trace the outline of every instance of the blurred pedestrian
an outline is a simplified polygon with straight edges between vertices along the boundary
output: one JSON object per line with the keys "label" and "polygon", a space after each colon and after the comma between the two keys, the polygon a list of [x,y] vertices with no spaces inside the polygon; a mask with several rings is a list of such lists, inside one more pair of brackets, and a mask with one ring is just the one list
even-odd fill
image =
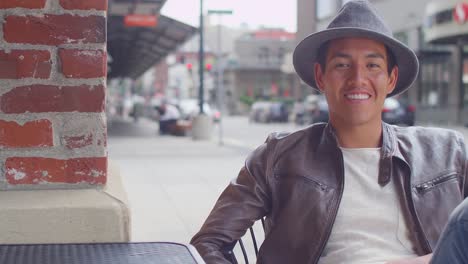
{"label": "blurred pedestrian", "polygon": [[[296,71],[303,81],[325,95],[329,106],[329,122],[316,124],[290,134],[274,133],[248,157],[237,178],[231,182],[221,195],[201,229],[191,240],[207,263],[229,263],[225,258],[226,253],[256,220],[265,217],[265,237],[258,254],[257,263],[279,264],[288,263],[352,263],[429,263],[434,248],[440,240],[440,251],[444,252],[444,245],[458,244],[450,231],[442,234],[452,212],[465,198],[468,191],[465,144],[462,136],[454,131],[432,128],[392,126],[382,122],[381,115],[385,98],[405,92],[411,85],[418,75],[418,59],[413,51],[393,37],[391,31],[369,3],[369,1],[348,1],[326,29],[310,35],[300,42],[294,52],[293,61]],[[436,252],[434,263],[466,263],[467,248],[464,242],[454,254]],[[449,222],[459,222],[465,230],[464,237],[466,241],[466,220],[459,220],[457,212]]]}
{"label": "blurred pedestrian", "polygon": [[128,120],[132,111],[134,103],[133,104],[133,99],[130,95],[126,95],[123,100],[123,107],[122,116],[124,120]]}
{"label": "blurred pedestrian", "polygon": [[177,108],[177,107],[173,105],[168,103],[166,100],[162,100],[161,105],[157,107],[160,116],[159,117],[159,133],[162,135],[171,134],[175,134],[177,131],[177,123],[180,117],[180,112]]}

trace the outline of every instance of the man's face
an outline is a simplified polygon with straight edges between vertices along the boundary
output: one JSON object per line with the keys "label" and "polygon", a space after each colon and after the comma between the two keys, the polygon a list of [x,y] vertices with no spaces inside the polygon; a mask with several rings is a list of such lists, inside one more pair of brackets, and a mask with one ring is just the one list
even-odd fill
{"label": "man's face", "polygon": [[317,84],[326,97],[329,106],[330,116],[330,121],[335,127],[344,126],[358,126],[371,123],[380,124],[381,120],[381,113],[386,96],[394,90],[398,74],[398,70],[396,66],[389,75],[387,63],[388,58],[385,46],[381,43],[376,41],[364,38],[344,38],[333,40],[329,44],[328,51],[326,57],[326,66],[323,70],[318,63],[314,68]]}

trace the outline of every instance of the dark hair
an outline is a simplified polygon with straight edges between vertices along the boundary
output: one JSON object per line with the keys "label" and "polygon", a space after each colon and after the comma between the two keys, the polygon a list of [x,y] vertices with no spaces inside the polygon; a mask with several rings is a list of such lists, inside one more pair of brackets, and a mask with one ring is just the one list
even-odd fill
{"label": "dark hair", "polygon": [[[326,42],[320,46],[317,52],[317,61],[320,65],[323,71],[325,70],[326,66],[326,58],[330,42],[331,41]],[[385,47],[387,55],[387,62],[388,74],[390,75],[393,69],[396,65],[396,61],[395,57],[393,53],[387,45],[385,45]]]}

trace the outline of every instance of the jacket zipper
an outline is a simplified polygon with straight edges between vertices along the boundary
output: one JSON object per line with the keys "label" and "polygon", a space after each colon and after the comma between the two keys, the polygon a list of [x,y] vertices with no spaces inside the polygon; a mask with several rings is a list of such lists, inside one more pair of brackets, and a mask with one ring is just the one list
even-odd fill
{"label": "jacket zipper", "polygon": [[414,187],[418,193],[422,194],[432,189],[436,186],[445,182],[453,180],[457,178],[457,176],[456,174],[452,174],[445,177],[440,178],[436,179],[417,185]]}
{"label": "jacket zipper", "polygon": [[[307,182],[309,182],[313,184],[319,188],[323,191],[327,191],[329,188],[330,187],[326,185],[321,183],[320,182],[305,176],[296,176],[296,177],[301,179]],[[275,173],[274,176],[275,179],[279,181],[283,180],[281,176],[279,174]]]}
{"label": "jacket zipper", "polygon": [[415,220],[416,226],[418,230],[419,236],[419,237],[422,236],[423,241],[420,240],[422,239],[418,239],[422,242],[422,249],[426,251],[428,253],[432,252],[431,246],[430,245],[427,239],[427,237],[422,227],[418,216],[415,207],[412,195],[411,188],[411,169],[410,172],[410,177],[406,177],[406,189],[405,187],[406,194],[410,208],[412,214]]}
{"label": "jacket zipper", "polygon": [[333,220],[329,226],[328,227],[325,239],[324,238],[321,243],[320,250],[317,252],[319,253],[316,257],[314,264],[317,264],[319,260],[330,237],[333,225],[334,225],[343,194],[345,176],[344,178],[344,161],[343,156],[341,150],[339,150],[340,155],[341,168],[341,172],[342,180],[340,186],[340,190],[339,197],[333,212]]}

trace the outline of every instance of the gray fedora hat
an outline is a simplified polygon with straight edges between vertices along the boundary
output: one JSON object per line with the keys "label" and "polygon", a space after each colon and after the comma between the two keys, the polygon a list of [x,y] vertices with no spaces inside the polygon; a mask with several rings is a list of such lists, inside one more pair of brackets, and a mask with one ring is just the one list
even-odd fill
{"label": "gray fedora hat", "polygon": [[399,69],[399,74],[395,89],[388,97],[396,95],[405,91],[416,79],[418,72],[419,64],[416,54],[408,47],[394,38],[392,32],[386,25],[384,21],[370,5],[368,1],[359,0],[347,2],[325,30],[311,34],[300,42],[295,49],[293,55],[293,64],[297,73],[304,82],[316,89],[318,88],[315,81],[314,74],[314,64],[317,63],[317,53],[320,47],[328,41],[335,39],[349,37],[360,37],[372,39],[381,42],[388,47],[395,57],[395,62]]}

